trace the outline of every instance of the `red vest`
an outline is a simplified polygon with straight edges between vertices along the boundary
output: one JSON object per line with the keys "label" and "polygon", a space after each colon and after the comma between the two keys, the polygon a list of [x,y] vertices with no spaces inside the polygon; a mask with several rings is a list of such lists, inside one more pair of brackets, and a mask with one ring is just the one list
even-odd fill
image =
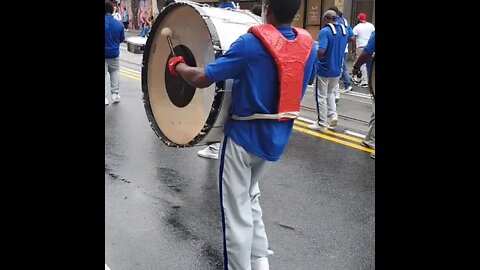
{"label": "red vest", "polygon": [[287,40],[272,24],[261,24],[263,25],[254,26],[249,29],[249,32],[256,36],[262,43],[273,58],[276,64],[279,80],[279,91],[278,114],[276,118],[280,121],[284,121],[294,119],[298,117],[301,105],[305,66],[311,52],[313,40],[309,33],[306,30],[292,27],[297,36],[294,40]]}

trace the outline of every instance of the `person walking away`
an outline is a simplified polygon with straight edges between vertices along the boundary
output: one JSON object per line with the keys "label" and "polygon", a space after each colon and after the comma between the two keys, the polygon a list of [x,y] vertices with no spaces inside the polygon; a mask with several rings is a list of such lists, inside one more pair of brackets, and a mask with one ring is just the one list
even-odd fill
{"label": "person walking away", "polygon": [[109,103],[107,96],[107,71],[110,76],[110,89],[112,97],[113,103],[116,103],[120,101],[119,88],[120,80],[119,67],[120,45],[121,42],[125,41],[125,37],[124,28],[121,22],[113,17],[114,8],[110,1],[105,1],[105,105],[108,105]]}

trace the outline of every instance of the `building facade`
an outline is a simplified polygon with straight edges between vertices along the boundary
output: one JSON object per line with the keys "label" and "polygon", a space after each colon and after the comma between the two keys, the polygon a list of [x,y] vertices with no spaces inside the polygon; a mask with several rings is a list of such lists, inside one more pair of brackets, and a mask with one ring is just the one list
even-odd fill
{"label": "building facade", "polygon": [[[343,10],[344,16],[352,26],[357,24],[356,16],[361,12],[366,13],[369,21],[375,24],[375,0],[301,0],[302,4],[292,24],[296,27],[304,28],[309,32],[316,41],[321,24],[321,16],[328,8],[334,5]],[[155,18],[164,5],[164,0],[116,0],[120,7],[120,11],[123,15],[123,7],[126,7],[130,15],[130,28],[140,29],[143,22],[142,17],[153,15]],[[239,4],[241,9],[251,9],[257,3],[261,3],[261,0],[234,0],[234,2]],[[219,1],[205,0],[195,0],[195,2],[203,3],[218,7]]]}

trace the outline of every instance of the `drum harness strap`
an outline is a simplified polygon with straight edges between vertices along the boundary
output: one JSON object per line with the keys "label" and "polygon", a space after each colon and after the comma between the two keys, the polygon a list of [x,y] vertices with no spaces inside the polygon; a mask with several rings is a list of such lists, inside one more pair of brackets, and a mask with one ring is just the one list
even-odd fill
{"label": "drum harness strap", "polygon": [[272,114],[265,114],[257,113],[247,116],[242,116],[232,115],[231,119],[236,120],[247,120],[266,119],[270,120],[291,119],[295,119],[299,117],[299,112],[282,112],[284,113]]}
{"label": "drum harness strap", "polygon": [[279,92],[278,113],[274,114],[255,113],[251,115],[245,116],[231,115],[232,120],[244,120],[265,119],[283,121],[292,120],[298,118],[302,96],[302,90],[304,74],[304,67],[309,57],[313,43],[313,40],[308,32],[304,29],[294,28],[292,30],[297,33],[296,39],[291,41],[287,40],[273,25],[265,24],[249,28],[249,32],[253,34],[258,38],[275,61],[279,77]]}
{"label": "drum harness strap", "polygon": [[[337,32],[334,25],[332,23],[328,23],[328,25],[330,28],[333,34],[336,35],[337,33]],[[342,24],[340,24],[340,25],[342,29],[342,35],[345,36],[346,36],[346,29],[344,25]]]}
{"label": "drum harness strap", "polygon": [[[232,115],[231,119],[236,120],[245,120],[266,119],[270,120],[291,119],[295,119],[299,117],[299,112],[295,111],[291,111],[293,112],[285,112],[274,114],[267,114],[257,113],[247,116],[242,116]],[[335,26],[331,23],[328,24],[333,34],[336,35],[337,33]],[[346,29],[344,25],[340,24],[342,31],[342,35],[345,36],[346,34]]]}

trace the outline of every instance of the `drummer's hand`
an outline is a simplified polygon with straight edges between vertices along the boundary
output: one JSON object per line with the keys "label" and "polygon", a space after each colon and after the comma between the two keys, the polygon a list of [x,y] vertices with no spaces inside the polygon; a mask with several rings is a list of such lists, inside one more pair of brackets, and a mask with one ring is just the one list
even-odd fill
{"label": "drummer's hand", "polygon": [[352,75],[357,75],[357,74],[359,70],[358,68],[354,67],[353,67],[352,71]]}
{"label": "drummer's hand", "polygon": [[174,76],[179,76],[175,68],[177,64],[182,63],[187,64],[182,56],[176,56],[171,58],[170,58],[168,62],[168,65],[170,73]]}

